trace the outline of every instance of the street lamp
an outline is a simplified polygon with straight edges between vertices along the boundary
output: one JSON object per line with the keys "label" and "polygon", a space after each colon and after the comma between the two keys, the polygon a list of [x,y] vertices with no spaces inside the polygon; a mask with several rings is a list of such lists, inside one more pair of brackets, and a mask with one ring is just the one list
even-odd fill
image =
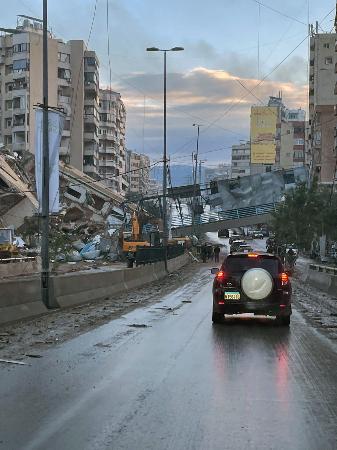
{"label": "street lamp", "polygon": [[195,233],[195,203],[196,191],[197,173],[198,159],[199,145],[200,127],[203,125],[194,123],[192,127],[197,127],[197,137],[196,154],[194,155],[195,161],[194,178],[193,182],[194,186],[193,189],[192,210],[192,237]]}
{"label": "street lamp", "polygon": [[164,137],[163,165],[163,229],[163,236],[164,258],[165,269],[167,272],[167,244],[168,240],[167,219],[167,204],[166,200],[167,190],[167,159],[166,136],[166,53],[170,51],[182,51],[185,49],[182,47],[174,47],[170,49],[160,49],[156,47],[150,47],[145,50],[152,52],[164,52],[164,108],[163,112],[164,116],[164,131],[163,129]]}

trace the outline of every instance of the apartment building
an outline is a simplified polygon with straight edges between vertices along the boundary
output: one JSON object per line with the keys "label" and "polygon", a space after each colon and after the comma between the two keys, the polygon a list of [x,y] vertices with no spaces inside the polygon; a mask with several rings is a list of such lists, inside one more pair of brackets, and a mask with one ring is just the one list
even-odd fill
{"label": "apartment building", "polygon": [[134,152],[130,150],[127,150],[127,169],[129,173],[129,194],[145,194],[149,192],[150,186],[150,159],[147,155]]}
{"label": "apartment building", "polygon": [[246,143],[242,143],[238,145],[232,145],[231,168],[231,178],[236,178],[244,176],[250,175],[250,166],[251,148],[250,143],[248,140]]}
{"label": "apartment building", "polygon": [[335,106],[337,103],[337,78],[336,74],[337,54],[335,50],[337,33],[318,33],[318,26],[316,23],[316,31],[311,25],[310,50],[309,93],[309,131],[308,142],[309,144],[308,155],[311,172],[312,177],[316,176],[319,183],[331,183],[335,177],[336,169],[336,138],[337,110]]}
{"label": "apartment building", "polygon": [[278,134],[277,139],[279,150],[279,167],[282,169],[289,169],[295,167],[300,167],[305,165],[305,136],[306,132],[305,111],[301,109],[284,109],[281,122],[278,127],[279,131],[279,136]]}
{"label": "apartment building", "polygon": [[[49,105],[62,110],[65,115],[64,127],[60,147],[60,159],[91,176],[98,178],[99,169],[99,140],[98,136],[99,120],[98,108],[99,80],[99,63],[95,52],[87,50],[82,40],[72,40],[67,42],[54,38],[50,32],[48,40],[48,59]],[[18,16],[17,27],[0,37],[0,140],[10,149],[20,154],[28,151],[34,154],[35,130],[35,106],[42,103],[42,21],[24,16]]]}
{"label": "apartment building", "polygon": [[125,145],[125,132],[126,112],[125,107],[120,94],[109,89],[99,89],[99,174],[105,184],[115,191],[125,195],[129,188],[129,175],[127,172],[127,157]]}

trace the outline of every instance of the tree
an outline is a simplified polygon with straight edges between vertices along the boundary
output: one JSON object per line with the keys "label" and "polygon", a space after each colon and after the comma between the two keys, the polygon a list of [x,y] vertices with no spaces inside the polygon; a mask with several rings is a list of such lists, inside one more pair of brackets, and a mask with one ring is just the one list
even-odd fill
{"label": "tree", "polygon": [[330,196],[327,190],[323,188],[319,188],[315,181],[309,189],[305,183],[300,184],[294,189],[290,191],[285,195],[285,199],[274,214],[272,224],[277,240],[282,243],[289,243],[293,242],[303,249],[309,250],[315,234],[319,235],[326,234],[331,238],[337,236],[337,200],[336,195]]}

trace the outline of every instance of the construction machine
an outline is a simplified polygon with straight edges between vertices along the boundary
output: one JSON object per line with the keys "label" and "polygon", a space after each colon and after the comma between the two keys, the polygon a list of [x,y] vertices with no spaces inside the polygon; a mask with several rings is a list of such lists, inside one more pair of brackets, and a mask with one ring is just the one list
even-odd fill
{"label": "construction machine", "polygon": [[14,234],[12,229],[8,228],[0,228],[0,260],[3,259],[13,258],[18,256],[19,255],[19,251],[17,246],[13,244],[14,240]]}
{"label": "construction machine", "polygon": [[149,242],[141,238],[140,225],[138,217],[135,211],[131,220],[132,230],[133,231],[129,232],[122,231],[122,248],[124,253],[133,253],[137,251],[137,247],[145,247],[150,246]]}

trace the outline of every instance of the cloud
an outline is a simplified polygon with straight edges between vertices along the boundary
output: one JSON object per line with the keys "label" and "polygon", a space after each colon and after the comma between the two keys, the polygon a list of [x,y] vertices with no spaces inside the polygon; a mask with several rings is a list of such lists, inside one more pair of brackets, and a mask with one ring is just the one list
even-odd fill
{"label": "cloud", "polygon": [[[290,108],[305,108],[306,104],[307,86],[283,81],[267,80],[257,87],[259,81],[254,78],[240,77],[224,70],[212,70],[205,67],[196,67],[184,73],[169,73],[167,81],[168,93],[168,139],[171,153],[179,153],[180,157],[185,155],[187,162],[191,152],[195,146],[195,129],[191,126],[195,122],[203,124],[201,140],[205,152],[215,148],[226,148],[225,152],[216,152],[208,154],[208,158],[212,161],[228,160],[230,153],[229,147],[240,140],[249,138],[250,107],[254,104],[266,104],[270,95],[276,95],[282,90],[284,103]],[[143,149],[143,125],[145,138],[144,148],[153,158],[160,158],[162,149],[163,111],[163,79],[161,74],[134,73],[125,76],[117,83],[116,88],[121,92],[127,108],[127,142],[130,148]],[[241,86],[239,82],[254,93],[256,97],[250,94]],[[286,76],[286,72],[276,74],[282,80]],[[145,117],[144,114],[144,96],[145,92]]]}

